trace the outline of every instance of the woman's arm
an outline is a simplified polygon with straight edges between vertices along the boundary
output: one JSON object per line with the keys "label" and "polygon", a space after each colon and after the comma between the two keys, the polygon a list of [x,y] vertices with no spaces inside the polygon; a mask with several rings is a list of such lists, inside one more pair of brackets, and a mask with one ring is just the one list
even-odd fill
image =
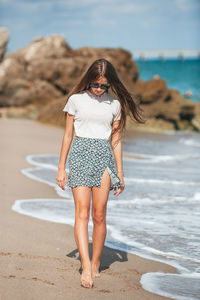
{"label": "woman's arm", "polygon": [[[117,173],[122,183],[123,184],[124,184],[123,173],[123,169],[122,152],[121,134],[120,130],[114,134],[111,141],[111,145],[113,152],[116,163],[117,171]],[[117,127],[118,127],[119,121],[118,119],[117,121],[113,121],[113,129]],[[116,142],[116,141],[118,141],[117,145]]]}
{"label": "woman's arm", "polygon": [[74,115],[68,114],[70,113],[65,113],[65,130],[63,138],[62,143],[60,154],[59,164],[58,165],[58,171],[57,175],[56,180],[60,187],[64,190],[64,179],[66,184],[67,184],[67,181],[65,169],[66,160],[68,155],[72,140],[73,140],[74,128]]}

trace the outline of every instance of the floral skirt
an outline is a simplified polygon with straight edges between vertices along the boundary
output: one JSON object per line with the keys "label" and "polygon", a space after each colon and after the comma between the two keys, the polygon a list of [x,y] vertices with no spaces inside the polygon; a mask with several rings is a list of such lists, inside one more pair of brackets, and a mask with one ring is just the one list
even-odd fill
{"label": "floral skirt", "polygon": [[72,188],[78,186],[86,186],[90,187],[94,186],[101,187],[101,182],[102,176],[106,168],[107,168],[109,174],[111,179],[110,190],[114,190],[114,187],[118,187],[122,185],[121,181],[117,174],[116,164],[113,155],[111,145],[109,140],[97,138],[74,137],[70,151],[69,156],[69,173],[67,177],[67,185]]}

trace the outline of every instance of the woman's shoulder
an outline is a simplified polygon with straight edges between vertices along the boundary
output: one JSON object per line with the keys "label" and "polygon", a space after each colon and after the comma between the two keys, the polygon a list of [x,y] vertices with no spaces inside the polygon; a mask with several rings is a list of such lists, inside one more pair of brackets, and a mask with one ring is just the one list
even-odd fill
{"label": "woman's shoulder", "polygon": [[120,107],[120,101],[117,99],[118,98],[112,95],[108,94],[108,96],[113,105],[118,107],[119,105]]}
{"label": "woman's shoulder", "polygon": [[69,102],[69,100],[75,102],[76,102],[80,99],[84,97],[85,93],[85,91],[80,91],[82,92],[75,93],[71,95],[68,99]]}
{"label": "woman's shoulder", "polygon": [[85,91],[80,91],[82,92],[74,93],[68,98],[77,98],[82,97],[85,93]]}

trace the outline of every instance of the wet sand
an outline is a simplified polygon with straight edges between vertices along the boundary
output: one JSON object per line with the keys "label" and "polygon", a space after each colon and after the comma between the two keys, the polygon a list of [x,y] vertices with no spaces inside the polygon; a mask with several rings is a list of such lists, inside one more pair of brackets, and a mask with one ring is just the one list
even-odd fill
{"label": "wet sand", "polygon": [[[87,289],[80,286],[80,260],[74,238],[73,227],[63,224],[59,224],[38,219],[14,212],[11,208],[16,199],[49,198],[59,198],[54,189],[46,184],[32,180],[21,173],[21,169],[31,167],[24,157],[29,154],[55,154],[59,155],[64,129],[48,125],[41,124],[33,120],[19,119],[11,119],[1,118],[0,123],[0,137],[1,143],[0,152],[0,176],[1,192],[0,211],[1,215],[0,238],[1,242],[0,255],[0,299],[5,300],[41,299],[43,300],[76,299],[126,299],[145,300],[170,299],[144,291],[139,281],[142,274],[155,271],[171,273],[177,273],[176,269],[169,265],[142,258],[138,256],[106,247],[104,247],[101,260],[102,269],[100,278],[95,279],[93,289]],[[92,245],[90,240],[89,248],[91,253]]]}

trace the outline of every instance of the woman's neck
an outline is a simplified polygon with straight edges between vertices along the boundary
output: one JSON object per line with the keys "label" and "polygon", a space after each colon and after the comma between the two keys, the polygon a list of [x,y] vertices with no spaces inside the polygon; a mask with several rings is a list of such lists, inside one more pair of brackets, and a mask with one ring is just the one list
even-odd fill
{"label": "woman's neck", "polygon": [[97,95],[93,93],[88,89],[88,92],[92,95],[98,98],[102,98],[105,94],[105,90],[101,95]]}

